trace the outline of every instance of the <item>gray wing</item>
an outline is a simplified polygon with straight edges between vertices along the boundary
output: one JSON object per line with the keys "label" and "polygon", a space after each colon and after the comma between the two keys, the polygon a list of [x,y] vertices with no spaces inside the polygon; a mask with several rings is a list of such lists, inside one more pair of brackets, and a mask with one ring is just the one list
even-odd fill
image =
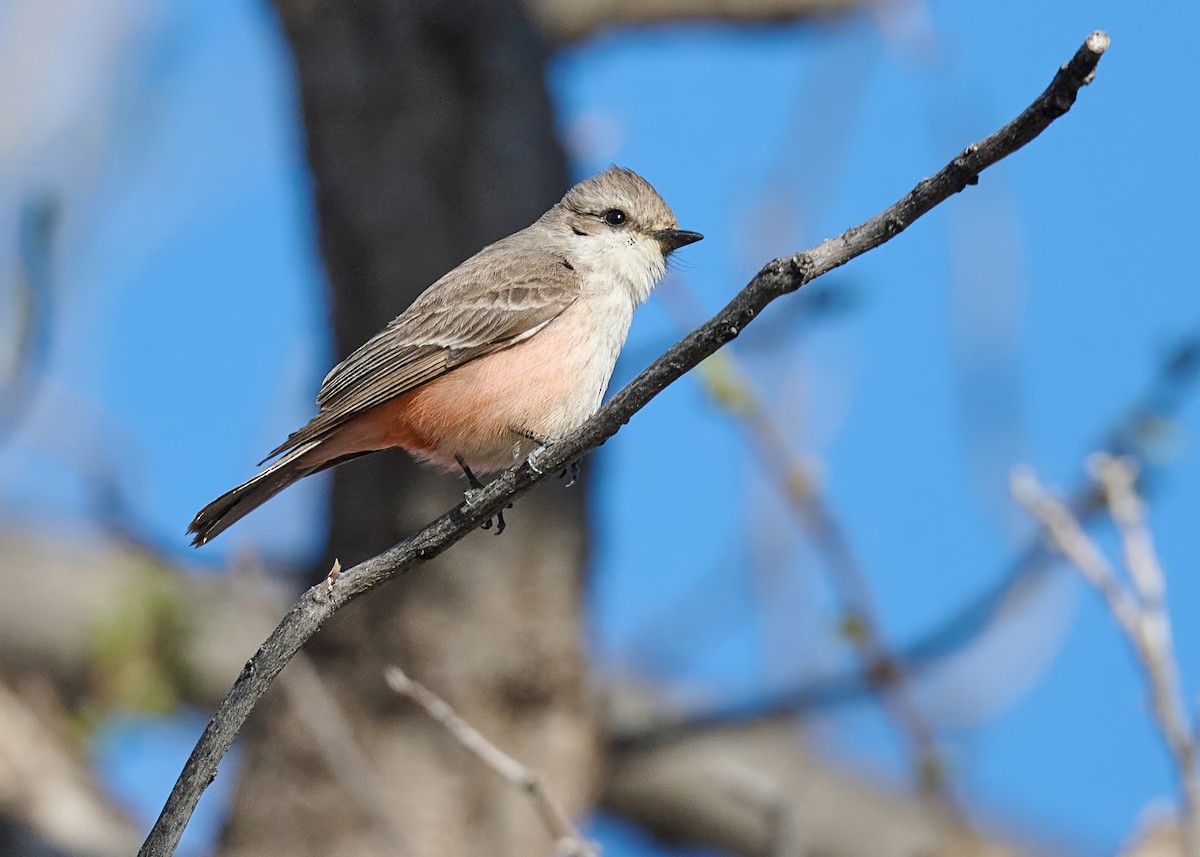
{"label": "gray wing", "polygon": [[329,372],[317,394],[318,414],[268,455],[266,460],[325,434],[364,411],[418,387],[474,359],[502,349],[533,335],[575,301],[581,290],[580,277],[563,257],[544,252],[523,250],[520,232],[484,249],[428,288],[408,309]]}

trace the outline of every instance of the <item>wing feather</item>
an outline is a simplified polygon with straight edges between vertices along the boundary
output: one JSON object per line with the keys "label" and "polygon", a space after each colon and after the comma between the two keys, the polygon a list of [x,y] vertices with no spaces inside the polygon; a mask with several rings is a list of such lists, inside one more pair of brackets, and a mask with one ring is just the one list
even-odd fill
{"label": "wing feather", "polygon": [[483,250],[431,286],[403,313],[329,372],[317,394],[318,414],[268,455],[264,461],[326,434],[358,414],[431,381],[465,363],[510,346],[535,333],[566,309],[580,295],[581,281],[564,257],[523,248],[529,237],[520,232]]}

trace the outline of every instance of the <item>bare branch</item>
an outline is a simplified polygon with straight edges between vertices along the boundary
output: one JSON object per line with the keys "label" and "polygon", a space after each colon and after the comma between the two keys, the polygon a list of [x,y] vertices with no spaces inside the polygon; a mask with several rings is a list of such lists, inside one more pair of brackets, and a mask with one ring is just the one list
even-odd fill
{"label": "bare branch", "polygon": [[1039,848],[1010,834],[999,836],[940,826],[916,800],[835,767],[808,750],[798,739],[795,723],[757,721],[692,734],[671,745],[618,751],[611,758],[601,804],[670,840],[707,846],[742,855],[839,855],[843,857],[912,857],[916,855],[987,855],[991,857],[1039,857],[1077,853],[1075,847]]}
{"label": "bare branch", "polygon": [[[1039,537],[1025,544],[1007,563],[994,582],[915,639],[894,652],[906,675],[914,676],[937,665],[966,648],[1013,611],[1058,568],[1043,538]],[[701,713],[662,715],[616,731],[615,737],[621,744],[659,744],[684,738],[689,732],[705,732],[716,726],[753,718],[791,718],[795,713],[833,706],[870,694],[883,682],[886,673],[878,670],[865,672],[858,668],[835,675],[808,680],[794,687],[775,691],[769,700]],[[1150,384],[1119,419],[1101,435],[1097,447],[1139,463],[1145,460],[1155,437],[1191,399],[1200,380],[1200,332],[1194,332],[1182,339],[1165,357]],[[1064,504],[1083,525],[1103,511],[1104,502],[1089,479],[1071,490]],[[1152,472],[1143,473],[1139,481],[1144,495],[1154,484]]]}
{"label": "bare branch", "polygon": [[[97,680],[96,635],[98,627],[122,623],[131,608],[152,593],[184,620],[175,630],[170,647],[178,659],[178,669],[164,664],[160,672],[175,679],[173,692],[188,703],[213,709],[221,700],[250,652],[263,639],[288,603],[280,586],[267,593],[265,582],[250,588],[223,575],[187,573],[150,558],[136,546],[121,542],[81,541],[51,531],[41,534],[10,527],[0,529],[0,590],[6,593],[0,600],[0,669],[12,675],[34,675],[51,680],[71,704]],[[148,638],[137,643],[155,649]],[[154,652],[165,660],[167,652]]]}
{"label": "bare branch", "polygon": [[1101,452],[1091,456],[1088,461],[1088,468],[1094,479],[1103,487],[1110,514],[1120,530],[1125,554],[1125,562],[1138,597],[1145,606],[1155,610],[1162,610],[1165,591],[1164,576],[1148,529],[1145,525],[1143,504],[1135,489],[1138,470],[1136,463],[1126,457],[1117,457]]}
{"label": "bare branch", "polygon": [[14,281],[14,328],[6,332],[12,344],[12,354],[0,354],[0,446],[9,439],[29,413],[39,394],[50,350],[53,309],[53,249],[61,217],[57,202],[49,197],[26,203],[20,213],[19,260],[20,270]]}
{"label": "bare branch", "polygon": [[385,680],[393,691],[414,701],[434,720],[440,724],[461,746],[517,789],[527,794],[536,812],[556,844],[557,853],[566,857],[597,857],[597,850],[582,835],[559,804],[550,796],[540,778],[515,759],[503,752],[455,712],[451,706],[423,685],[411,679],[398,667],[392,666],[385,671]]}
{"label": "bare branch", "polygon": [[127,853],[137,842],[138,830],[107,798],[84,760],[69,749],[72,743],[64,712],[48,700],[43,705],[32,705],[0,681],[0,812],[26,825],[40,836],[62,848],[93,857]]}
{"label": "bare branch", "polygon": [[413,853],[403,833],[395,824],[373,769],[354,738],[350,723],[310,659],[301,653],[292,659],[289,669],[280,679],[292,707],[313,738],[316,746],[337,780],[368,819],[380,844],[390,853],[399,857]]}
{"label": "bare branch", "polygon": [[1137,466],[1130,459],[1097,453],[1088,460],[1094,477],[1103,487],[1110,512],[1121,533],[1126,565],[1139,607],[1138,637],[1134,638],[1135,648],[1140,648],[1151,691],[1152,706],[1161,731],[1174,760],[1184,797],[1183,832],[1184,853],[1190,857],[1200,857],[1200,773],[1196,759],[1195,722],[1190,727],[1173,646],[1170,620],[1165,601],[1165,577],[1145,519],[1143,502],[1136,492]]}
{"label": "bare branch", "polygon": [[809,467],[793,455],[765,405],[731,351],[722,351],[701,364],[698,371],[708,393],[747,432],[765,474],[778,485],[794,518],[821,557],[850,642],[873,689],[877,690],[901,738],[907,741],[916,789],[929,801],[931,811],[951,825],[967,823],[947,784],[935,731],[916,700],[902,662],[891,649],[884,634],[867,577],[841,521],[820,490],[819,480]]}
{"label": "bare branch", "polygon": [[1026,145],[1071,108],[1081,87],[1090,82],[1110,39],[1100,31],[1091,34],[1069,62],[1061,67],[1048,88],[1019,116],[995,134],[965,149],[937,174],[918,183],[912,191],[879,214],[808,251],[769,262],[722,311],[674,345],[580,427],[540,452],[536,470],[526,462],[501,474],[472,498],[472,506],[459,505],[404,541],[342,573],[331,592],[320,583],[304,593],[248,663],[199,740],[139,854],[144,856],[172,854],[202,792],[216,775],[216,767],[261,695],[304,643],[341,607],[400,573],[443,552],[537,484],[609,439],[657,394],[741,332],[768,304],[893,238],[935,206],[977,181],[980,172]]}
{"label": "bare branch", "polygon": [[1116,572],[1098,547],[1084,531],[1076,518],[1067,507],[1052,497],[1040,484],[1032,470],[1022,468],[1014,471],[1010,481],[1011,491],[1014,497],[1045,529],[1053,547],[1078,568],[1085,578],[1101,595],[1123,631],[1132,639],[1138,638],[1139,611],[1137,603],[1121,586]]}
{"label": "bare branch", "polygon": [[1192,730],[1188,725],[1164,598],[1164,577],[1135,491],[1136,469],[1129,461],[1099,452],[1089,460],[1091,472],[1104,489],[1110,511],[1121,533],[1132,587],[1123,585],[1109,562],[1072,513],[1045,490],[1029,469],[1014,473],[1011,487],[1014,497],[1042,524],[1055,547],[1071,562],[1098,591],[1132,647],[1149,689],[1154,719],[1174,763],[1183,796],[1182,852],[1189,857],[1200,857],[1200,779]]}

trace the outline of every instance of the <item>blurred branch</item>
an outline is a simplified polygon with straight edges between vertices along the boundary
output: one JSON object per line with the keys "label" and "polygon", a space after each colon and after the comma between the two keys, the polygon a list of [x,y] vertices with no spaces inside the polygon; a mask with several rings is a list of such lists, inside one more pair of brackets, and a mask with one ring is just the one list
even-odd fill
{"label": "blurred branch", "polygon": [[729,413],[749,436],[762,470],[784,495],[788,508],[821,557],[839,610],[845,637],[849,639],[873,687],[877,688],[899,734],[907,741],[917,791],[930,802],[930,809],[949,823],[966,823],[949,790],[934,730],[915,699],[901,661],[893,653],[885,637],[866,576],[852,544],[833,509],[821,493],[817,477],[792,452],[735,355],[728,348],[707,359],[698,368],[698,374],[711,398]]}
{"label": "blurred branch", "polygon": [[1165,608],[1165,578],[1145,522],[1142,502],[1134,489],[1138,466],[1128,459],[1097,452],[1088,463],[1094,479],[1102,487],[1108,508],[1122,538],[1129,583],[1124,585],[1111,564],[1069,509],[1046,492],[1031,469],[1016,470],[1011,479],[1011,493],[1043,527],[1052,546],[1074,565],[1103,598],[1106,606],[1131,646],[1149,689],[1154,720],[1175,766],[1183,801],[1181,833],[1183,854],[1187,857],[1200,857],[1200,771],[1197,766],[1194,726],[1188,723],[1171,636],[1170,619]]}
{"label": "blurred branch", "polygon": [[350,723],[310,659],[300,652],[292,661],[289,670],[280,678],[288,699],[309,732],[329,768],[356,806],[366,817],[380,843],[390,854],[402,857],[413,853],[402,831],[396,826],[375,772],[357,743]]}
{"label": "blurred branch", "polygon": [[1073,847],[1041,848],[959,828],[945,830],[912,798],[836,769],[804,750],[791,723],[758,721],[697,733],[671,745],[616,752],[610,759],[609,774],[601,799],[601,805],[648,828],[666,841],[705,845],[748,857],[776,857],[780,855],[838,855],[842,857],[911,857],[915,855],[1006,857],[1077,853]]}
{"label": "blurred branch", "polygon": [[862,0],[525,0],[527,10],[549,42],[561,44],[581,41],[607,29],[620,26],[638,26],[703,21],[760,25],[768,23],[832,17],[868,8],[872,3]]}
{"label": "blurred branch", "polygon": [[[792,722],[772,721],[715,728],[706,735],[694,734],[679,748],[618,748],[608,757],[602,800],[609,807],[667,837],[716,845],[758,841],[757,836],[782,845],[769,851],[737,850],[743,854],[795,855],[781,846],[798,842],[829,846],[818,853],[908,857],[919,850],[902,848],[915,839],[934,854],[939,834],[919,802],[864,781],[864,776],[843,771],[805,752]],[[46,544],[31,536],[0,531],[0,554],[12,562],[0,563],[0,588],[10,596],[0,600],[0,669],[18,674],[33,668],[67,694],[86,680],[91,667],[90,628],[110,622],[144,587],[175,586],[173,598],[188,606],[187,616],[204,618],[186,625],[177,645],[189,672],[200,677],[177,689],[183,699],[199,706],[213,706],[245,661],[245,655],[269,629],[262,623],[278,597],[266,595],[262,581],[247,580],[245,575],[196,575],[158,570],[124,544],[67,545],[62,538]],[[627,734],[645,721],[659,717],[660,701],[637,699],[634,688],[619,685],[610,692],[617,707],[609,714],[609,734]],[[294,683],[295,663],[280,678],[289,697],[311,693],[303,678]],[[347,728],[325,717],[320,701],[304,714],[319,717],[321,733]],[[327,745],[317,736],[313,743],[331,765],[330,753],[348,759],[335,740]],[[357,765],[336,768],[339,777],[356,776]],[[756,769],[760,754],[772,759],[768,768]],[[722,762],[719,746],[728,751]]]}
{"label": "blurred branch", "polygon": [[[896,650],[894,655],[910,677],[920,674],[967,648],[1011,612],[1056,569],[1052,554],[1040,537],[1022,547],[993,584],[914,641]],[[614,734],[619,744],[654,744],[678,740],[689,732],[704,731],[724,723],[763,718],[789,718],[800,712],[844,703],[875,691],[886,674],[858,671],[810,680],[790,690],[775,691],[769,699],[756,699],[708,712],[666,716]],[[1200,330],[1172,347],[1148,388],[1103,437],[1098,446],[1111,454],[1129,457],[1143,468],[1140,484],[1144,496],[1157,484],[1148,462],[1154,439],[1193,395],[1200,377]],[[1070,491],[1065,506],[1084,525],[1105,509],[1102,495],[1086,480]]]}
{"label": "blurred branch", "polygon": [[1156,812],[1148,811],[1142,814],[1149,817],[1140,819],[1135,833],[1124,843],[1117,857],[1181,857],[1181,839],[1182,833],[1177,819],[1163,816]]}
{"label": "blurred branch", "polygon": [[611,437],[662,390],[734,338],[772,302],[895,237],[932,208],[979,180],[980,172],[1024,146],[1070,109],[1082,87],[1090,82],[1110,39],[1103,32],[1094,32],[1055,76],[1050,85],[1023,113],[993,135],[965,149],[937,174],[919,182],[911,192],[877,215],[806,252],[770,261],[722,311],[678,342],[574,432],[538,451],[535,462],[527,461],[500,474],[467,503],[461,504],[396,546],[343,572],[336,586],[315,585],[305,592],[250,660],[198,742],[140,852],[142,856],[172,854],[203,791],[216,775],[217,764],[231,745],[253,707],[289,660],[341,607],[397,575],[443,552],[540,482],[557,473]]}
{"label": "blurred branch", "polygon": [[0,814],[19,820],[45,840],[79,855],[114,855],[128,852],[137,843],[137,831],[133,824],[109,803],[85,762],[69,749],[68,730],[49,700],[38,706],[30,705],[0,681]]}
{"label": "blurred branch", "polygon": [[555,843],[556,853],[565,857],[598,857],[594,846],[587,842],[558,802],[551,797],[538,776],[496,746],[455,712],[451,706],[423,685],[411,679],[398,667],[392,666],[385,671],[385,681],[394,692],[415,702],[461,746],[486,766],[528,797],[534,809]]}
{"label": "blurred branch", "polygon": [[[1013,558],[994,584],[905,649],[901,655],[911,670],[936,664],[973,642],[987,627],[1007,614],[1009,608],[1031,589],[1039,585],[1053,570],[1055,563],[1041,538],[1031,541]],[[1168,353],[1147,389],[1096,445],[1112,454],[1132,458],[1144,469],[1141,485],[1144,494],[1155,485],[1154,476],[1147,466],[1155,435],[1173,418],[1194,393],[1200,377],[1200,333],[1199,329],[1182,340]],[[798,691],[788,704],[793,707],[826,704],[862,694],[868,685],[861,677],[841,676]],[[1084,480],[1070,491],[1065,506],[1085,525],[1104,509],[1103,499],[1092,484]]]}
{"label": "blurred branch", "polygon": [[0,374],[0,447],[11,436],[29,412],[36,397],[49,355],[53,298],[52,275],[53,248],[59,221],[58,207],[52,199],[42,199],[22,207],[19,226],[19,271],[14,280],[18,322],[14,332],[12,353]]}
{"label": "blurred branch", "polygon": [[[0,670],[13,675],[36,674],[54,682],[56,689],[72,702],[85,695],[97,677],[97,628],[122,623],[148,591],[172,605],[168,610],[183,619],[169,648],[177,653],[178,672],[173,690],[175,697],[203,707],[215,707],[252,650],[271,628],[262,583],[250,591],[242,582],[218,576],[181,573],[178,567],[162,565],[127,545],[79,542],[49,532],[43,537],[22,530],[4,529],[0,531],[0,588],[6,595],[0,599]],[[287,604],[281,591],[269,596],[275,605]],[[148,641],[130,641],[141,655]],[[148,654],[162,658],[165,653],[158,648]]]}
{"label": "blurred branch", "polygon": [[[56,692],[68,697],[68,704],[131,705],[127,696],[114,699],[105,686],[115,683],[106,673],[111,667],[96,651],[101,630],[118,625],[124,633],[123,647],[107,654],[135,672],[139,686],[152,674],[168,683],[167,697],[203,707],[215,706],[245,661],[245,654],[266,634],[284,601],[279,590],[271,586],[258,560],[247,562],[248,569],[227,576],[182,574],[163,557],[136,540],[126,540],[120,532],[112,544],[67,546],[57,539],[53,544],[10,531],[0,531],[0,589],[11,594],[0,601],[0,670],[19,676],[34,674],[53,683]],[[318,752],[391,854],[409,854],[403,834],[395,827],[373,772],[338,704],[308,658],[300,654],[281,678],[282,687]],[[184,620],[180,625],[164,629],[129,618],[149,596],[164,610]],[[7,792],[3,782],[4,742],[0,738],[0,796]],[[3,688],[0,684],[0,723],[4,723]],[[135,663],[153,657],[157,663]]]}

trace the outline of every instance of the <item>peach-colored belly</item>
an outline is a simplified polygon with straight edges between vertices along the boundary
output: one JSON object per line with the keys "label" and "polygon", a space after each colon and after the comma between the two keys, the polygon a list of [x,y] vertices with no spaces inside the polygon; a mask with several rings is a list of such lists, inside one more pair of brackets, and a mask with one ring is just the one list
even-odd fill
{"label": "peach-colored belly", "polygon": [[527,341],[470,362],[433,381],[374,408],[345,428],[355,444],[381,448],[401,446],[420,459],[448,469],[456,468],[455,454],[461,455],[477,473],[508,467],[538,444],[523,435],[551,441],[576,427],[598,408],[622,342],[597,342],[588,335],[588,325],[560,317]]}

